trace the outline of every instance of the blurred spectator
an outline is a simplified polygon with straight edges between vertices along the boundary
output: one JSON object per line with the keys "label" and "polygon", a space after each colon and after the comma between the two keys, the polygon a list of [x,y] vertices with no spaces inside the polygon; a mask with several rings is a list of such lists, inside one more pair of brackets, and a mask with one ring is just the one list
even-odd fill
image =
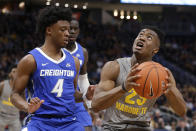
{"label": "blurred spectator", "polygon": [[185,125],[187,124],[185,120],[183,119],[182,119],[178,122],[178,126],[177,126],[175,131],[189,131],[187,126]]}
{"label": "blurred spectator", "polygon": [[190,127],[190,131],[196,131],[196,120],[194,120],[193,125]]}

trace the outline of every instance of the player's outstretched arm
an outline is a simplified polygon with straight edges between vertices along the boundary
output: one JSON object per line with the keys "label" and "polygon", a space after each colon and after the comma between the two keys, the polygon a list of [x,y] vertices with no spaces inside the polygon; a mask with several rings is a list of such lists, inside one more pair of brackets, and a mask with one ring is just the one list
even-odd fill
{"label": "player's outstretched arm", "polygon": [[[32,55],[28,55],[23,58],[22,58],[17,67],[17,72],[16,77],[14,81],[14,85],[12,91],[11,98],[11,102],[20,110],[27,112],[29,111],[28,103],[26,101],[22,96],[25,88],[26,88],[27,85],[30,77],[32,73],[36,70],[36,63]],[[37,103],[36,100],[35,102]],[[31,105],[30,108],[32,107]],[[31,113],[33,112],[28,112]]]}
{"label": "player's outstretched arm", "polygon": [[178,89],[177,89],[175,80],[170,70],[168,69],[166,69],[166,70],[168,74],[168,79],[167,77],[168,83],[167,88],[168,88],[165,93],[164,93],[166,97],[169,104],[175,112],[178,115],[182,117],[184,117],[186,114],[186,104],[185,100],[184,100],[182,95]]}
{"label": "player's outstretched arm", "polygon": [[134,86],[138,86],[137,84],[133,82],[136,78],[139,78],[139,76],[134,76],[133,74],[138,71],[140,71],[135,68],[138,66],[134,66],[130,71],[124,83],[124,88],[125,88],[123,91],[122,85],[115,87],[115,84],[118,77],[118,75],[120,71],[120,67],[117,61],[110,61],[105,64],[101,72],[101,76],[100,81],[96,88],[95,89],[94,95],[92,101],[92,107],[93,111],[97,112],[101,110],[105,109],[111,106],[121,97],[126,93],[125,89],[127,90],[129,90]]}

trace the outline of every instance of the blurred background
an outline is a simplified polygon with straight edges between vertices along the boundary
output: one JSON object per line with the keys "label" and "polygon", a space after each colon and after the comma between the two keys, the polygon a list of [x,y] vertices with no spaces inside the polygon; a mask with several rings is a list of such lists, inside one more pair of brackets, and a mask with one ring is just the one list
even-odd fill
{"label": "blurred background", "polygon": [[[166,33],[165,44],[161,45],[161,48],[158,54],[154,57],[154,61],[158,62],[170,69],[174,75],[177,83],[177,87],[181,92],[187,103],[187,114],[185,118],[180,118],[174,114],[170,107],[166,104],[166,100],[163,96],[159,98],[151,115],[152,119],[151,125],[155,131],[180,131],[179,129],[186,127],[187,131],[196,131],[196,27],[196,0],[141,0],[23,0],[0,0],[0,82],[8,77],[8,70],[10,66],[17,63],[29,51],[41,44],[36,42],[36,36],[34,35],[37,15],[40,8],[51,5],[67,7],[71,8],[73,12],[73,16],[80,22],[80,34],[78,40],[89,52],[88,73],[89,79],[91,84],[95,84],[99,82],[101,69],[106,62],[117,58],[131,56],[132,54],[132,44],[139,30],[142,25],[151,25],[156,26]],[[103,116],[103,112],[95,113],[89,112],[92,114],[94,127],[93,128],[94,131],[99,131],[102,123]],[[22,113],[21,112],[21,122],[26,114]]]}

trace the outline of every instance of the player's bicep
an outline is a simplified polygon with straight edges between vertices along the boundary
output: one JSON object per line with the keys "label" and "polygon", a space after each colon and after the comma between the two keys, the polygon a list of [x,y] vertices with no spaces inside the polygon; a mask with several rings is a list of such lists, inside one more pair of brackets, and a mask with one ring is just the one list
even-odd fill
{"label": "player's bicep", "polygon": [[82,66],[80,71],[80,75],[83,75],[87,73],[87,69],[88,57],[88,51],[84,48],[83,47],[84,60],[84,62]]}
{"label": "player's bicep", "polygon": [[29,79],[31,75],[34,71],[36,68],[36,64],[34,59],[32,55],[28,55],[26,56],[22,59],[21,60],[18,65],[17,68],[16,79],[15,77],[14,84],[13,93],[17,93],[22,94],[28,83]]}
{"label": "player's bicep", "polygon": [[77,84],[79,72],[80,64],[78,58],[77,58],[73,56],[75,64],[76,70],[76,75],[74,79],[74,86],[76,90],[77,88]]}
{"label": "player's bicep", "polygon": [[101,74],[100,82],[99,82],[97,90],[103,91],[107,91],[113,89],[115,86],[115,82],[118,76],[120,68],[118,63],[115,61],[109,61],[111,62],[107,62],[102,69]]}

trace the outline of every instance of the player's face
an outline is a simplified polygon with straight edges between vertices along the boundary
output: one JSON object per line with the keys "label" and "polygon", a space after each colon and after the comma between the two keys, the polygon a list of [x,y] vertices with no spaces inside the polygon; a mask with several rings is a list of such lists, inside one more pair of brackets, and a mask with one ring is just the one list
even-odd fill
{"label": "player's face", "polygon": [[151,57],[158,52],[159,46],[158,46],[160,42],[158,35],[152,30],[148,29],[145,29],[141,30],[134,42],[133,46],[132,50],[133,48],[133,53],[140,56],[152,58]]}
{"label": "player's face", "polygon": [[70,24],[70,31],[69,42],[75,42],[79,34],[79,25],[78,21],[74,20],[72,20]]}
{"label": "player's face", "polygon": [[9,76],[11,79],[15,79],[17,71],[17,68],[13,68],[9,74]]}
{"label": "player's face", "polygon": [[60,20],[56,23],[54,24],[49,28],[51,28],[50,30],[52,41],[56,44],[62,48],[65,47],[66,44],[67,46],[69,37],[70,23],[68,21],[64,20]]}

